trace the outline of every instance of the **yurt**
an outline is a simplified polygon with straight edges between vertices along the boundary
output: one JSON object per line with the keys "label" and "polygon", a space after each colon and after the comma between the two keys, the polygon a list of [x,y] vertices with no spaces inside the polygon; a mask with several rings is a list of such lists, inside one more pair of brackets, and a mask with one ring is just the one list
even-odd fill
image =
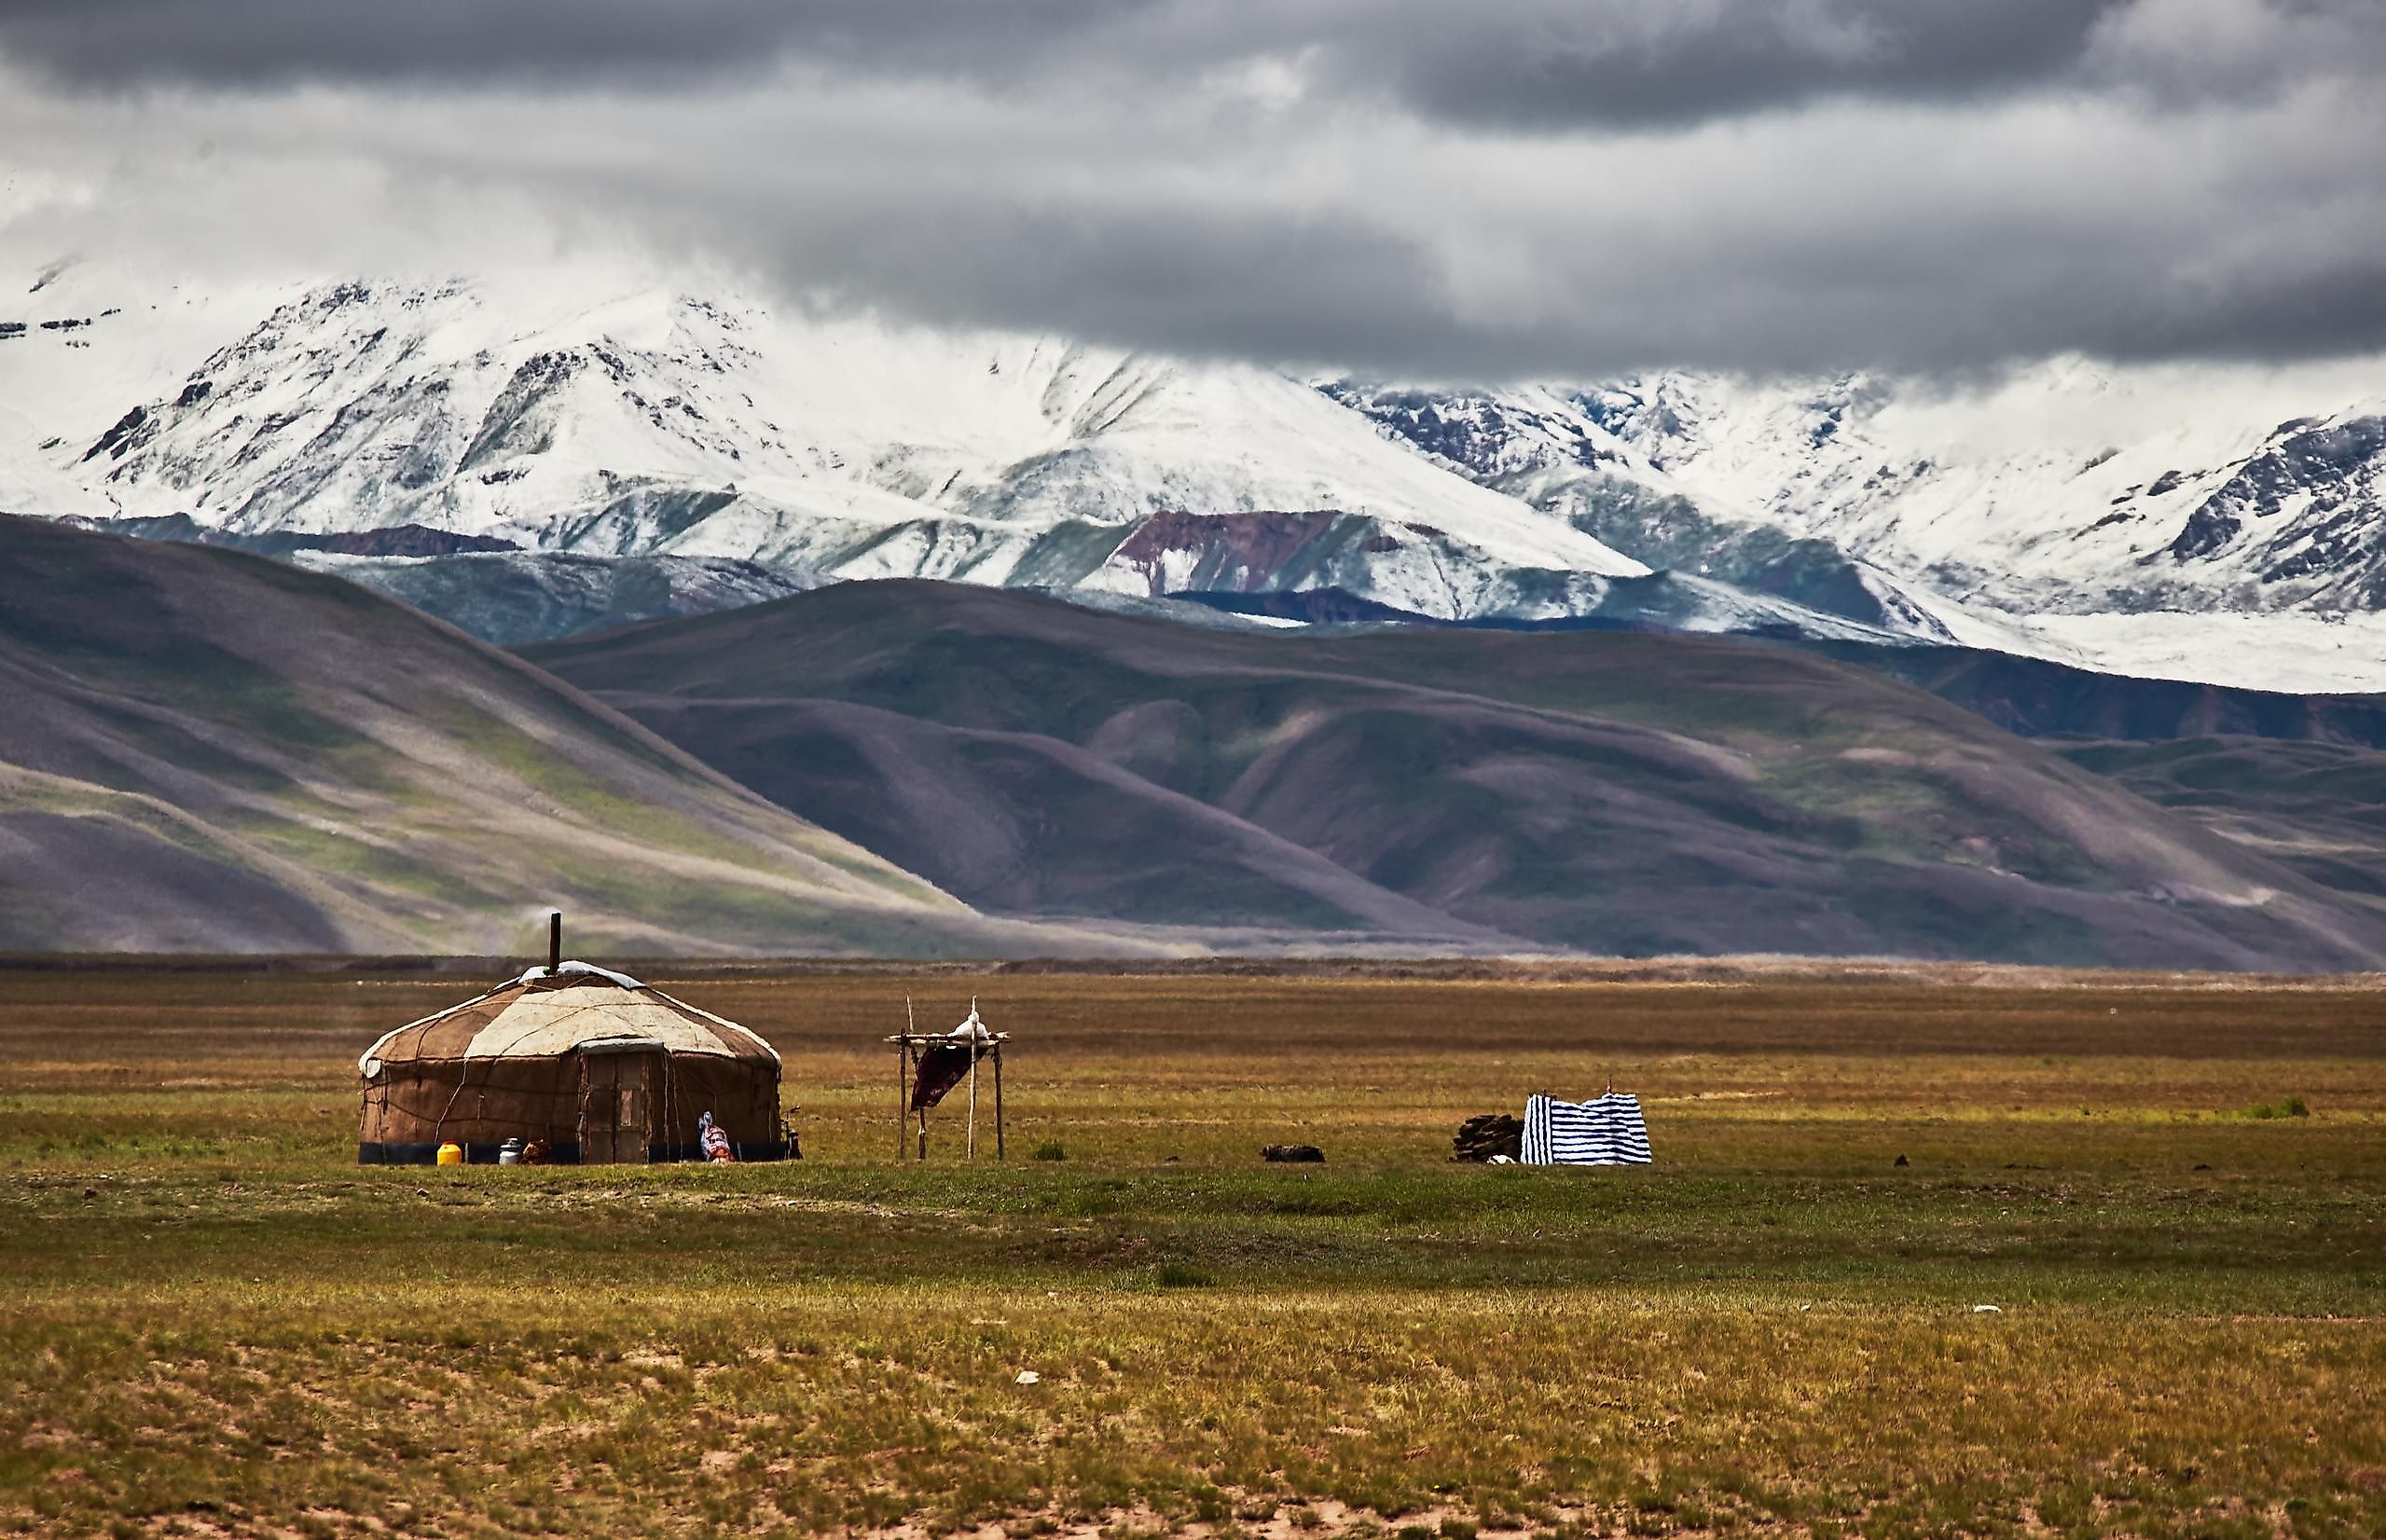
{"label": "yurt", "polygon": [[568,960],[533,969],[474,999],[395,1029],[373,1044],[359,1060],[364,1090],[359,1161],[365,1163],[433,1163],[442,1144],[457,1144],[469,1162],[495,1162],[508,1140],[560,1164],[704,1160],[703,1127],[718,1128],[738,1161],[785,1159],[790,1151],[779,1112],[780,1057],[760,1036],[620,973]]}

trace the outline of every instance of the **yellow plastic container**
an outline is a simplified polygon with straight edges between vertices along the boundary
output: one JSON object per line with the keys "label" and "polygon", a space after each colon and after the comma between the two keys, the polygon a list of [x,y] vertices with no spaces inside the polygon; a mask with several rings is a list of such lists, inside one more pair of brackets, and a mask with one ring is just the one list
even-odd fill
{"label": "yellow plastic container", "polygon": [[436,1157],[437,1164],[442,1166],[458,1165],[464,1163],[464,1153],[460,1145],[450,1142],[440,1145]]}

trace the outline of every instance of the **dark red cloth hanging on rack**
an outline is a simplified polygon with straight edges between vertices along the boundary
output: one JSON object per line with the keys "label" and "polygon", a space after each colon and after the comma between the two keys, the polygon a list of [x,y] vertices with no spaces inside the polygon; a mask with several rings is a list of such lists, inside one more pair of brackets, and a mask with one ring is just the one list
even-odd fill
{"label": "dark red cloth hanging on rack", "polygon": [[924,1050],[918,1062],[909,1107],[915,1111],[935,1107],[945,1094],[968,1076],[975,1056],[984,1054],[986,1048],[978,1046],[974,1056],[968,1043],[931,1045]]}

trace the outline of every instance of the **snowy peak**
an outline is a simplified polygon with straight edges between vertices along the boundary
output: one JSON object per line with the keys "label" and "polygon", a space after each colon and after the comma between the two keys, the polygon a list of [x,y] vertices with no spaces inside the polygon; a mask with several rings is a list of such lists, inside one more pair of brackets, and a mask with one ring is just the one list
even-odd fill
{"label": "snowy peak", "polygon": [[[229,529],[371,528],[408,522],[453,529],[487,529],[556,504],[598,501],[623,477],[706,475],[771,435],[723,419],[716,382],[738,357],[734,343],[700,305],[607,306],[528,327],[471,285],[403,286],[343,283],[319,288],[278,308],[252,331],[199,363],[172,398],[131,408],[129,430],[103,443],[108,488],[125,506],[164,513],[169,502]],[[658,333],[652,347],[638,345],[638,332]]]}
{"label": "snowy peak", "polygon": [[2359,415],[2321,422],[2302,419],[2281,424],[2269,442],[2192,510],[2165,554],[2181,563],[2212,563],[2254,570],[2260,582],[2365,610],[2386,605],[2386,540],[2381,540],[2380,509],[2386,505],[2386,415]]}
{"label": "snowy peak", "polygon": [[1876,630],[1942,641],[1949,634],[1924,604],[1887,573],[1853,560],[1830,542],[1803,537],[1763,512],[1742,509],[1730,496],[1694,495],[1660,462],[1669,454],[1691,460],[1700,445],[1676,446],[1659,436],[1660,425],[1684,433],[1697,420],[1696,404],[1678,381],[1613,387],[1594,392],[1545,388],[1438,393],[1345,381],[1320,385],[1322,392],[1371,419],[1384,432],[1468,475],[1650,565],[1714,584],[1727,584]]}
{"label": "snowy peak", "polygon": [[[2352,365],[2295,380],[2251,369],[2115,371],[2074,360],[2050,363],[1992,386],[1959,392],[1868,376],[1764,384],[1690,375],[1579,393],[1605,424],[1707,511],[1732,511],[1834,545],[1857,559],[1958,599],[2028,612],[2373,606],[2368,534],[2381,520],[2379,472],[2386,433],[2374,401],[2375,379]],[[2283,422],[2273,413],[2294,400],[2307,408]]]}
{"label": "snowy peak", "polygon": [[[1676,373],[1596,385],[1454,393],[1326,385],[1328,393],[1445,463],[1656,566],[1777,593],[1870,624],[1883,619],[1871,607],[1933,616],[1971,642],[2124,669],[2147,667],[2256,685],[2279,639],[2311,627],[2252,624],[2257,616],[2372,617],[2386,602],[2386,416],[2376,362],[2279,371],[2246,368],[2112,368],[2073,358],[1965,390],[1869,375],[1764,382]],[[2373,688],[2385,681],[2385,629],[2296,642],[2354,654],[2340,688]],[[2213,616],[2205,662],[2183,663],[2176,642],[2186,616]]]}
{"label": "snowy peak", "polygon": [[1619,439],[1575,402],[1552,391],[1531,389],[1502,392],[1442,392],[1401,387],[1369,386],[1345,378],[1320,384],[1321,393],[1370,418],[1391,435],[1481,481],[1491,483],[1538,474],[1595,471],[1607,466],[1640,470]]}
{"label": "snowy peak", "polygon": [[[141,329],[108,339],[147,385],[87,442],[49,452],[46,470],[67,486],[88,487],[123,516],[176,516],[241,535],[421,527],[498,537],[534,549],[617,557],[665,555],[769,561],[834,576],[932,575],[984,582],[1129,580],[1105,565],[1134,529],[1154,519],[1311,509],[1373,524],[1391,600],[1478,604],[1567,580],[1636,575],[1642,564],[1398,444],[1284,375],[999,334],[941,334],[779,313],[761,304],[641,289],[514,294],[472,283],[324,283],[281,298],[255,324],[191,362],[144,356]],[[0,397],[35,407],[33,378],[0,362]],[[80,512],[53,496],[35,489],[31,512]]]}

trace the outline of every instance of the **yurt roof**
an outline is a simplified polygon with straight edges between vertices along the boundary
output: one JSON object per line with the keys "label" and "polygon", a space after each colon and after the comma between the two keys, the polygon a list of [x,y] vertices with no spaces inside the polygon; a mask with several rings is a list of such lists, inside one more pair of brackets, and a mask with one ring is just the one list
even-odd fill
{"label": "yurt roof", "polygon": [[779,1063],[777,1052],[755,1033],[623,974],[569,960],[556,969],[536,968],[468,1001],[394,1029],[377,1041],[359,1059],[360,1071],[369,1079],[387,1063],[548,1057],[608,1046],[731,1058],[765,1057]]}

